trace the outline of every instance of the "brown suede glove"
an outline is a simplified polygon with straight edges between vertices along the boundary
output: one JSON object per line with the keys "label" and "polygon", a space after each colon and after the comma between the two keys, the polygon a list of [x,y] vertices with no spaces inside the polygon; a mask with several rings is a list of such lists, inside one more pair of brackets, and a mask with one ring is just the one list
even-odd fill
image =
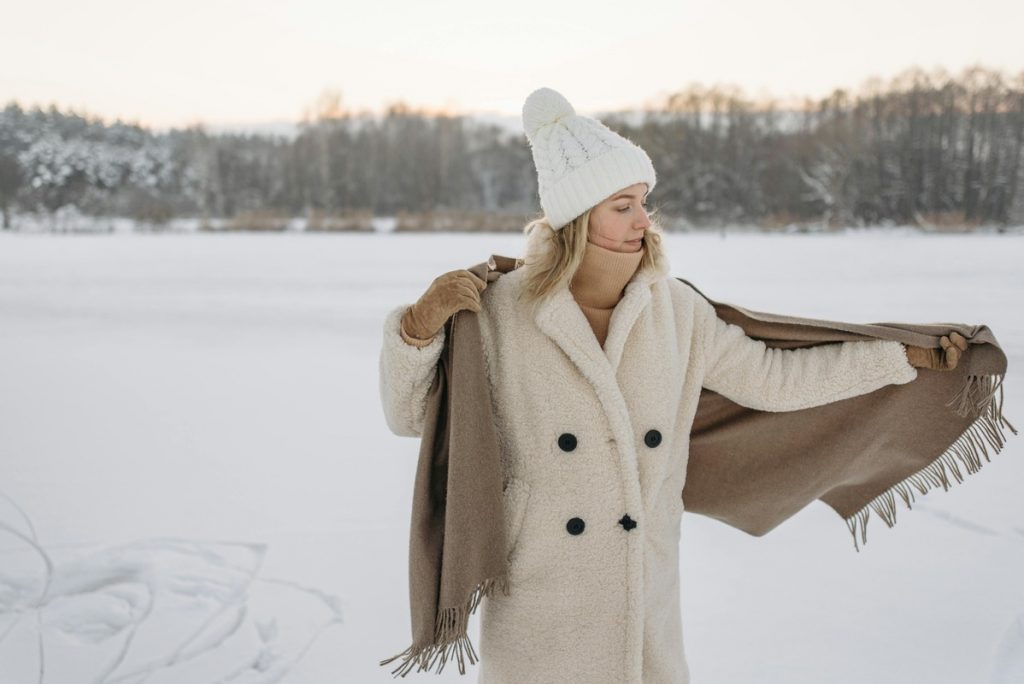
{"label": "brown suede glove", "polygon": [[941,349],[905,345],[909,363],[915,367],[926,368],[934,370],[947,371],[955,369],[963,352],[967,350],[968,344],[966,338],[956,331],[952,331],[948,336],[943,335],[940,339]]}
{"label": "brown suede glove", "polygon": [[401,331],[406,342],[420,346],[428,344],[453,314],[460,310],[468,309],[478,313],[481,307],[480,292],[486,287],[486,283],[467,269],[459,269],[437,276],[420,299],[406,310],[401,320]]}

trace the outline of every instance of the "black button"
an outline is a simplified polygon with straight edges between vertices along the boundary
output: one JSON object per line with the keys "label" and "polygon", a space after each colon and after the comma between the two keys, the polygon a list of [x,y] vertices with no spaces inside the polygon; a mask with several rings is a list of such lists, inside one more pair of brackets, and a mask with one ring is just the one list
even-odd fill
{"label": "black button", "polygon": [[660,432],[655,429],[651,429],[645,434],[644,439],[646,445],[652,448],[657,447],[661,442],[662,437]]}
{"label": "black button", "polygon": [[566,528],[569,533],[573,535],[578,535],[583,532],[585,525],[584,521],[581,518],[575,517],[569,520],[566,525]]}
{"label": "black button", "polygon": [[628,514],[623,516],[623,518],[618,521],[627,531],[631,530],[637,526],[637,522],[631,519]]}
{"label": "black button", "polygon": [[558,439],[558,444],[561,449],[566,452],[571,451],[577,446],[577,438],[571,433],[562,433]]}

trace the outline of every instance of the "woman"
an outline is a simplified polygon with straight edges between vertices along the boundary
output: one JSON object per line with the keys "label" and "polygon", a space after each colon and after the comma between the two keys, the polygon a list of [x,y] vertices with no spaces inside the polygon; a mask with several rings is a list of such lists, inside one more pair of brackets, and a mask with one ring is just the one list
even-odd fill
{"label": "woman", "polygon": [[917,366],[954,367],[966,342],[943,340],[943,357],[890,340],[848,342],[793,350],[771,349],[718,318],[713,307],[692,288],[671,276],[659,228],[651,221],[644,204],[656,181],[648,154],[596,120],[578,115],[561,94],[543,87],[527,97],[522,115],[537,171],[543,218],[529,223],[523,264],[487,285],[466,269],[440,275],[417,302],[392,309],[386,317],[380,369],[381,399],[389,428],[397,435],[419,436],[422,432],[426,397],[444,343],[444,321],[461,308],[477,311],[501,452],[510,592],[486,596],[481,603],[479,682],[681,683],[690,680],[682,639],[678,553],[690,430],[702,386],[743,405],[766,411],[788,411],[824,404],[915,379]]}

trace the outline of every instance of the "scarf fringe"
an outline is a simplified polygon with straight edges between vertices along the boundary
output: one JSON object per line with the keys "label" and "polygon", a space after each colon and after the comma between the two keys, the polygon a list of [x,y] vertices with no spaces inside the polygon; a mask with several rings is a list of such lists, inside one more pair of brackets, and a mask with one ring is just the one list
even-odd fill
{"label": "scarf fringe", "polygon": [[[908,509],[912,509],[911,502],[916,500],[911,485],[922,495],[939,486],[948,491],[951,484],[948,475],[951,471],[957,482],[962,483],[964,479],[960,464],[964,466],[968,474],[974,474],[982,468],[981,454],[990,462],[986,441],[999,454],[1007,438],[1003,431],[1004,426],[1015,434],[1019,434],[1002,413],[1004,374],[993,375],[969,375],[964,387],[947,403],[960,416],[974,415],[978,417],[938,459],[890,487],[854,514],[844,518],[853,537],[855,548],[858,552],[857,533],[859,528],[862,543],[866,545],[866,526],[872,509],[891,529],[896,523],[896,506],[894,493],[898,493]],[[999,395],[997,402],[994,395],[998,391]]]}
{"label": "scarf fringe", "polygon": [[454,655],[458,662],[460,674],[465,674],[465,657],[469,658],[471,664],[475,664],[479,659],[468,636],[468,622],[470,614],[474,613],[485,595],[493,595],[494,589],[500,589],[504,595],[509,596],[509,587],[507,575],[487,579],[478,584],[464,605],[442,609],[439,613],[435,626],[435,634],[433,643],[421,645],[414,644],[401,653],[380,662],[381,667],[401,657],[402,662],[392,671],[392,675],[405,677],[415,667],[417,672],[430,670],[438,666],[436,673],[440,674],[450,657]]}

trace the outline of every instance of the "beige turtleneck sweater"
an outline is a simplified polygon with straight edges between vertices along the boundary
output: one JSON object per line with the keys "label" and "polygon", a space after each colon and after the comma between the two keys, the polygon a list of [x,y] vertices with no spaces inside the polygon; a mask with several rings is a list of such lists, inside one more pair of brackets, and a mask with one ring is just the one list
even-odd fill
{"label": "beige turtleneck sweater", "polygon": [[601,247],[588,241],[583,260],[570,283],[569,289],[589,322],[594,333],[602,347],[605,343],[611,314],[621,298],[625,287],[638,268],[646,246],[634,252],[620,252]]}
{"label": "beige turtleneck sweater", "polygon": [[[601,247],[588,241],[583,260],[570,282],[570,290],[588,321],[602,348],[606,339],[610,318],[613,310],[621,298],[625,287],[638,268],[646,246],[635,252],[620,252]],[[422,340],[409,336],[403,326],[400,330],[403,339],[409,344],[420,347],[426,346],[435,339]]]}

